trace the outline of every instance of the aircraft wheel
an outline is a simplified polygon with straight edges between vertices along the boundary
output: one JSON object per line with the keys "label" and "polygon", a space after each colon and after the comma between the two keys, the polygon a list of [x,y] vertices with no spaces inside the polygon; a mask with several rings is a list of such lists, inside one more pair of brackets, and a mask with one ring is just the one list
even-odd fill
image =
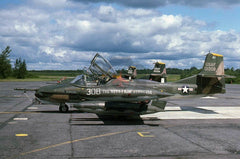
{"label": "aircraft wheel", "polygon": [[148,106],[147,105],[145,102],[141,104],[139,110],[140,111],[147,111]]}
{"label": "aircraft wheel", "polygon": [[69,108],[64,102],[63,104],[61,103],[59,107],[59,111],[63,113],[64,113],[68,112]]}

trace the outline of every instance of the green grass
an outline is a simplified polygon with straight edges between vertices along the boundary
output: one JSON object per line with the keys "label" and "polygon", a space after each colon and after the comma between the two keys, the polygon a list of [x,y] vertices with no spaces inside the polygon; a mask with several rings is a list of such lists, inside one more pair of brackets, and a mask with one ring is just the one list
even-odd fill
{"label": "green grass", "polygon": [[36,78],[32,78],[18,79],[14,78],[0,79],[0,82],[4,82],[13,81],[25,82],[30,81],[28,82],[33,81],[56,81],[60,79],[61,79],[61,77],[55,76],[40,76]]}
{"label": "green grass", "polygon": [[72,78],[82,73],[80,72],[82,71],[56,71],[46,70],[44,71],[28,71],[27,77],[24,79],[17,79],[14,77],[9,77],[5,79],[0,79],[0,82],[15,81],[20,81],[24,82],[31,81],[57,81],[63,78],[63,77],[67,77],[67,78],[71,77]]}
{"label": "green grass", "polygon": [[5,79],[0,79],[0,82],[7,82],[11,81],[15,82],[13,81],[20,82],[24,82],[39,81],[57,81],[63,78],[64,77],[71,78],[75,78],[71,76],[49,76],[43,75],[45,76],[40,76],[36,77],[32,78],[34,77],[29,78],[21,79],[12,78],[12,77]]}
{"label": "green grass", "polygon": [[174,74],[167,74],[167,82],[173,82],[179,80],[180,80],[180,75]]}
{"label": "green grass", "polygon": [[32,76],[56,76],[60,77],[69,76],[71,77],[76,76],[83,73],[81,72],[83,71],[51,71],[45,70],[47,71],[29,71],[28,73]]}

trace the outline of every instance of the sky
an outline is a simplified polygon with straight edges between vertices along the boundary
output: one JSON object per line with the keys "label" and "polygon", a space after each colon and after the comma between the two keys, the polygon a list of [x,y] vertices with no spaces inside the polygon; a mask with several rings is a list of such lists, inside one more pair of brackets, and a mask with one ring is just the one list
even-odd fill
{"label": "sky", "polygon": [[225,68],[231,68],[240,69],[240,0],[129,0],[18,0],[0,0],[0,49],[4,50],[6,46],[10,46],[12,50],[10,57],[12,65],[18,57],[26,60],[28,70],[73,70],[82,69],[89,66],[91,60],[97,52],[99,53],[111,62],[115,69],[126,69],[131,65],[137,66],[138,69],[149,68],[153,68],[154,62],[159,61],[166,63],[166,67],[186,69],[193,67],[201,68],[203,64],[205,56],[209,51],[224,55]]}

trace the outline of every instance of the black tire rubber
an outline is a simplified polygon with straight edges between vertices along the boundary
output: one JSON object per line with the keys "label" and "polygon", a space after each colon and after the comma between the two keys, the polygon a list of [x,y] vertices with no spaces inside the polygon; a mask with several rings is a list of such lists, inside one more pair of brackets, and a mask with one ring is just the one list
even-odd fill
{"label": "black tire rubber", "polygon": [[69,109],[69,107],[65,104],[60,104],[59,109],[59,111],[63,113],[67,113]]}

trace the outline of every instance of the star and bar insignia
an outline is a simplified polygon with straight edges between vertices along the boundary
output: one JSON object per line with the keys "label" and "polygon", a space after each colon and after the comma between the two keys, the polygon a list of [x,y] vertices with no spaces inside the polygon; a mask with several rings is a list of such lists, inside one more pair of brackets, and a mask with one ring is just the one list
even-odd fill
{"label": "star and bar insignia", "polygon": [[183,94],[187,94],[191,91],[193,91],[193,88],[189,88],[189,86],[185,86],[187,85],[183,86],[181,87],[183,88],[178,88],[179,91],[182,91]]}

